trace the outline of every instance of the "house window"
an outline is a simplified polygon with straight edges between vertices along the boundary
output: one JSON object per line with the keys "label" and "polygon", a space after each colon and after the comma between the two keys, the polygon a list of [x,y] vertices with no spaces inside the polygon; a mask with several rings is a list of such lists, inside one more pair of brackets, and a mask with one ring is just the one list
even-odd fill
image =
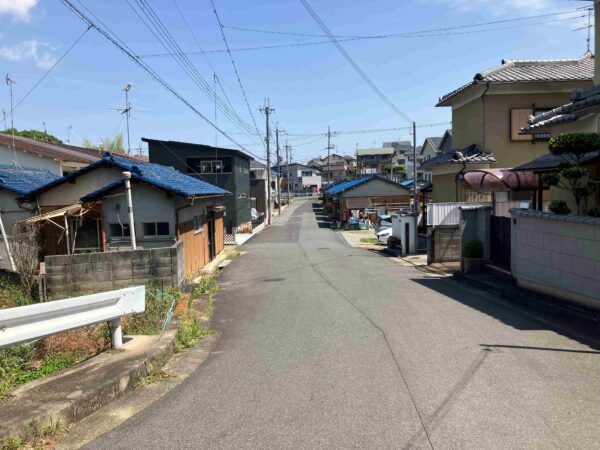
{"label": "house window", "polygon": [[312,176],[312,171],[302,171],[301,174],[302,177],[307,177]]}
{"label": "house window", "polygon": [[197,215],[193,217],[194,227],[194,232],[198,233],[203,231],[204,220],[204,216],[202,215]]}
{"label": "house window", "polygon": [[144,236],[169,236],[169,222],[151,222],[149,223],[143,223]]}
{"label": "house window", "polygon": [[222,158],[200,157],[187,158],[186,164],[188,173],[206,174],[210,174],[231,173],[232,169],[232,165],[231,158],[227,157]]}
{"label": "house window", "polygon": [[129,224],[110,223],[109,225],[110,237],[117,238],[126,237],[130,237],[130,231]]}

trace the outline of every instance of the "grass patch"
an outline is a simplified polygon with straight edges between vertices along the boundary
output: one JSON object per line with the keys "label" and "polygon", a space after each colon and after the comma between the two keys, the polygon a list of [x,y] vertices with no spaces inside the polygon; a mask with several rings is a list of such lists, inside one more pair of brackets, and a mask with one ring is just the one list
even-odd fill
{"label": "grass patch", "polygon": [[148,369],[147,373],[136,382],[133,387],[134,389],[138,389],[143,387],[166,379],[170,376],[164,371],[162,366],[158,363],[150,363]]}
{"label": "grass patch", "polygon": [[366,244],[379,244],[379,242],[377,238],[371,237],[360,238],[360,242]]}
{"label": "grass patch", "polygon": [[55,422],[51,421],[50,425],[39,429],[35,424],[31,423],[19,436],[10,437],[0,444],[0,450],[38,449],[47,448],[53,443],[55,437],[67,430],[62,425],[59,419]]}
{"label": "grass patch", "polygon": [[194,346],[197,342],[197,341],[214,333],[214,331],[207,327],[201,326],[197,318],[188,315],[188,316],[181,319],[180,325],[176,336],[175,349],[178,353],[182,352]]}
{"label": "grass patch", "polygon": [[153,282],[146,286],[146,308],[144,313],[136,314],[123,319],[123,330],[124,334],[137,335],[154,335],[158,334],[162,331],[167,317],[176,305],[180,298],[180,293],[176,290],[172,288],[165,288],[161,282]]}
{"label": "grass patch", "polygon": [[12,283],[6,280],[0,280],[0,309],[6,308],[10,308],[27,305],[32,303],[31,298],[26,293],[24,288],[20,284]]}

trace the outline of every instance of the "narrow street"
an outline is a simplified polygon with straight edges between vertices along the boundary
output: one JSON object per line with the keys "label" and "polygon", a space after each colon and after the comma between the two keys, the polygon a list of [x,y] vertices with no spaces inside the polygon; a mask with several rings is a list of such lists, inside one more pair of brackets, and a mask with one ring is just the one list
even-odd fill
{"label": "narrow street", "polygon": [[245,254],[232,263],[220,277],[221,289],[216,299],[213,325],[223,333],[213,355],[186,381],[166,397],[86,447],[95,449],[180,448],[433,448],[437,449],[564,448],[597,448],[600,437],[600,352],[548,325],[447,278],[436,278],[372,252],[351,248],[320,219],[318,206],[307,200],[296,201],[273,225],[241,247]]}

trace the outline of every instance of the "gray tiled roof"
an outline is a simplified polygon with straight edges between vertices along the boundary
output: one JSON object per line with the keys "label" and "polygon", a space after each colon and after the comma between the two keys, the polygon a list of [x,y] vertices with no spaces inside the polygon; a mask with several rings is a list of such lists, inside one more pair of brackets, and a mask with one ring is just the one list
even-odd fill
{"label": "gray tiled roof", "polygon": [[[558,156],[551,153],[547,153],[529,162],[516,167],[512,170],[517,171],[527,171],[532,170],[536,171],[553,170],[557,169],[562,163],[575,164],[575,159],[570,155]],[[596,150],[585,154],[581,159],[581,164],[591,163],[596,161],[600,161],[600,150]]]}
{"label": "gray tiled roof", "polygon": [[451,152],[443,153],[422,163],[420,167],[425,168],[446,164],[460,164],[465,163],[469,164],[492,163],[496,163],[496,160],[492,152],[484,152],[475,145],[471,145],[461,150],[455,150]]}
{"label": "gray tiled roof", "polygon": [[447,101],[472,86],[489,83],[493,84],[500,83],[535,82],[586,81],[592,81],[594,74],[594,56],[588,52],[578,59],[562,60],[503,60],[500,65],[475,75],[473,81],[441,97],[437,106],[446,106]]}

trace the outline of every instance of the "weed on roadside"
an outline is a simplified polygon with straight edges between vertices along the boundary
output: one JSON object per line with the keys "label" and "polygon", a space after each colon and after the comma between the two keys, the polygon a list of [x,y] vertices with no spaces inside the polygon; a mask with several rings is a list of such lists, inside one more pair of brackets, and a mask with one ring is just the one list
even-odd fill
{"label": "weed on roadside", "polygon": [[165,372],[160,364],[150,362],[148,368],[147,373],[139,379],[136,382],[133,387],[134,389],[138,389],[143,387],[165,379],[169,378],[169,375]]}
{"label": "weed on roadside", "polygon": [[379,240],[377,238],[373,237],[366,237],[360,239],[360,242],[366,244],[379,244]]}
{"label": "weed on roadside", "polygon": [[179,353],[185,351],[185,350],[194,346],[198,340],[202,339],[207,336],[211,335],[214,331],[207,327],[201,326],[197,318],[188,316],[181,319],[180,325],[176,336],[175,347],[176,352]]}
{"label": "weed on roadside", "polygon": [[66,431],[66,428],[62,426],[60,420],[55,421],[51,420],[50,424],[46,427],[40,428],[32,422],[17,436],[10,437],[0,444],[0,450],[41,449],[47,448],[51,446],[57,436]]}
{"label": "weed on roadside", "polygon": [[170,310],[175,307],[180,298],[180,294],[177,290],[170,288],[165,288],[161,282],[153,282],[146,286],[146,309],[144,313],[136,314],[128,317],[123,320],[123,330],[124,334],[156,335],[161,332],[166,318]]}

